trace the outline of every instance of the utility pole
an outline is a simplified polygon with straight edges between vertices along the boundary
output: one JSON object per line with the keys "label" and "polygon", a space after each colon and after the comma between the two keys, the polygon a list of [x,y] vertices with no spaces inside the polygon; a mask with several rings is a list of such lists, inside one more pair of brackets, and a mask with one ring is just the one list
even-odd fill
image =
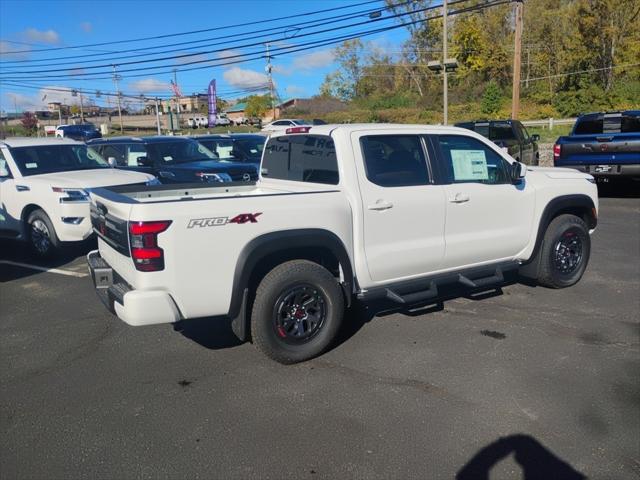
{"label": "utility pole", "polygon": [[[443,69],[443,125],[448,125],[448,81],[447,70],[446,65]],[[447,35],[447,0],[443,0],[443,64],[445,63],[448,56],[447,46],[448,42]]]}
{"label": "utility pole", "polygon": [[80,120],[82,124],[84,123],[84,119],[83,104],[83,97],[82,92],[79,93],[80,101]]}
{"label": "utility pole", "polygon": [[520,97],[521,60],[521,44],[523,24],[523,4],[522,0],[516,0],[515,23],[515,37],[514,60],[512,102],[512,119],[517,119],[519,115]]}
{"label": "utility pole", "polygon": [[270,52],[269,47],[269,43],[265,43],[266,49],[266,56],[267,64],[265,68],[268,76],[268,80],[270,92],[272,112],[272,121],[276,120],[275,100],[274,95],[274,86],[272,76],[272,69]]}
{"label": "utility pole", "polygon": [[155,99],[155,102],[156,118],[157,128],[157,134],[160,135],[161,135],[161,128],[159,112],[159,100],[157,96]]}
{"label": "utility pole", "polygon": [[119,90],[119,87],[118,82],[121,77],[117,74],[116,69],[116,65],[112,65],[113,69],[113,79],[116,88],[117,102],[119,118],[120,128],[121,133],[123,133],[124,132],[123,127],[122,115],[121,110],[121,94]]}
{"label": "utility pole", "polygon": [[173,69],[174,77],[175,92],[176,110],[176,119],[177,129],[180,130],[180,106],[178,92],[177,73],[177,69],[175,68]]}

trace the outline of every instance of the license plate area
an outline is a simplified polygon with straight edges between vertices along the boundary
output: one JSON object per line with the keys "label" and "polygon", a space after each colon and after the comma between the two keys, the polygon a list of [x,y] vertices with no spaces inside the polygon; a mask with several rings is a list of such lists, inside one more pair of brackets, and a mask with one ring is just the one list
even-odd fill
{"label": "license plate area", "polygon": [[112,268],[99,267],[93,269],[93,277],[94,283],[96,288],[101,289],[108,289],[113,283],[113,272]]}

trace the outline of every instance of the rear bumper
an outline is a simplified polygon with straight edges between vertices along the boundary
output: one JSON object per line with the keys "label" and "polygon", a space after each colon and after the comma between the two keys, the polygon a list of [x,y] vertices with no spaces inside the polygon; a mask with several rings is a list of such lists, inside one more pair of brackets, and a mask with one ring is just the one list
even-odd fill
{"label": "rear bumper", "polygon": [[610,178],[625,177],[640,178],[640,163],[634,164],[608,164],[591,164],[587,165],[569,164],[557,164],[558,167],[572,168],[591,175],[597,178]]}
{"label": "rear bumper", "polygon": [[87,262],[97,295],[110,312],[116,315],[127,324],[134,326],[148,325],[177,322],[182,318],[171,296],[166,292],[155,290],[135,290],[123,280],[101,256],[98,250],[93,250],[87,256]]}

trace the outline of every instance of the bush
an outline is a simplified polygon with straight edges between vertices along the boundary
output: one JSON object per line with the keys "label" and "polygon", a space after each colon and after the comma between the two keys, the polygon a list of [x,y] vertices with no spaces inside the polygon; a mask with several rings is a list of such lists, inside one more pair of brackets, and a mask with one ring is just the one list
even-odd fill
{"label": "bush", "polygon": [[481,103],[481,112],[485,114],[492,115],[496,113],[502,107],[503,101],[502,92],[499,86],[495,81],[491,81],[487,86],[484,92]]}

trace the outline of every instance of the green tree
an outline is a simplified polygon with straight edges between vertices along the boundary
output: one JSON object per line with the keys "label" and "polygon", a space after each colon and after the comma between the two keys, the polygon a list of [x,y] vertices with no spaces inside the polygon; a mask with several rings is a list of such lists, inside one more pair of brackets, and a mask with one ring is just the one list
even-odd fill
{"label": "green tree", "polygon": [[502,93],[498,84],[494,81],[490,81],[487,86],[484,92],[481,103],[481,112],[485,114],[491,115],[497,112],[501,108],[503,100]]}
{"label": "green tree", "polygon": [[365,47],[361,40],[357,38],[352,40],[348,40],[337,46],[334,50],[335,60],[340,68],[336,71],[331,73],[326,76],[320,90],[322,96],[334,97],[343,100],[350,100],[358,96],[357,87],[362,76],[363,62],[363,56]]}
{"label": "green tree", "polygon": [[271,108],[271,99],[270,95],[254,95],[247,98],[245,111],[245,115],[249,117],[263,117]]}

